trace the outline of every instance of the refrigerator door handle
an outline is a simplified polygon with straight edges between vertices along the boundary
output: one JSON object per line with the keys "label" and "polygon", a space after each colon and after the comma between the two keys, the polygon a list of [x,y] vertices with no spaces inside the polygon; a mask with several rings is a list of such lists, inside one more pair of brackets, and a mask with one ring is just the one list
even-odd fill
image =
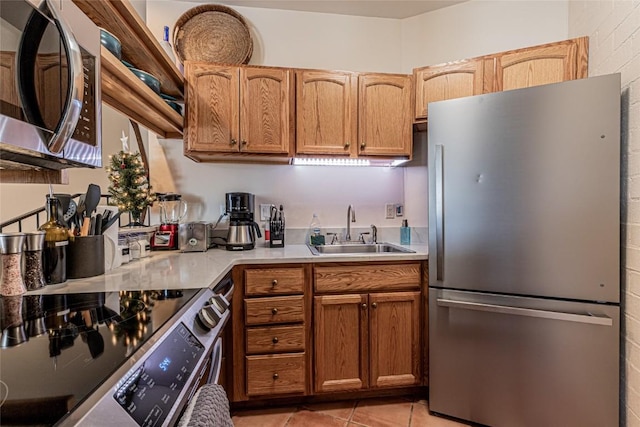
{"label": "refrigerator door handle", "polygon": [[437,306],[479,311],[531,317],[583,323],[606,326],[613,326],[613,319],[607,316],[599,316],[588,313],[583,314],[562,312],[534,309],[518,307],[489,304],[437,298]]}
{"label": "refrigerator door handle", "polygon": [[444,215],[443,174],[443,145],[435,145],[435,208],[436,248],[436,281],[443,281],[444,265],[444,238],[443,234],[444,222]]}

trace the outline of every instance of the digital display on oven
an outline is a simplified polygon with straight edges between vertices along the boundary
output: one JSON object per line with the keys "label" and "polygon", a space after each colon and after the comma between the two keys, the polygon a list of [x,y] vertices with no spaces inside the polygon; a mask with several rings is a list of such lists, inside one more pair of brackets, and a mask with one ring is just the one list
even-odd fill
{"label": "digital display on oven", "polygon": [[138,369],[122,380],[122,384],[113,396],[116,400],[140,426],[150,427],[162,424],[175,403],[178,396],[193,372],[197,363],[204,351],[204,347],[186,327],[181,322],[152,353]]}

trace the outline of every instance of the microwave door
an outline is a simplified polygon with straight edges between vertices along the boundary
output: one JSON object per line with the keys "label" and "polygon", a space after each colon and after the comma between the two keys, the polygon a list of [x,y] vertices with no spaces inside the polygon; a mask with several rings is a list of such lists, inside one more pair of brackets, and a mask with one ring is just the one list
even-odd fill
{"label": "microwave door", "polygon": [[55,7],[47,0],[45,8],[52,17],[51,21],[39,11],[33,9],[21,37],[17,61],[18,87],[24,113],[28,121],[41,129],[42,137],[46,142],[49,153],[61,153],[66,143],[75,129],[82,108],[84,77],[80,49],[68,26]]}

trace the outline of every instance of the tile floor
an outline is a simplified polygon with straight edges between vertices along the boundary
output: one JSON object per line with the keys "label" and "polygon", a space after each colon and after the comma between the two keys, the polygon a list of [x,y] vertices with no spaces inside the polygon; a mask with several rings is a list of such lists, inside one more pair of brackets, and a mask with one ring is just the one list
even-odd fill
{"label": "tile floor", "polygon": [[355,401],[348,401],[312,404],[307,404],[295,407],[273,408],[237,411],[232,411],[232,419],[235,427],[464,427],[468,425],[447,419],[430,415],[428,411],[428,402],[424,400],[411,400],[404,398],[381,398]]}

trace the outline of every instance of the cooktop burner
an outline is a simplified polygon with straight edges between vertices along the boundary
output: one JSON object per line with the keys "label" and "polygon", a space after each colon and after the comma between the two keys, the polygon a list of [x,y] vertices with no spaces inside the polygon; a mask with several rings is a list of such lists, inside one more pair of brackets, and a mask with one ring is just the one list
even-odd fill
{"label": "cooktop burner", "polygon": [[0,298],[0,318],[2,331],[0,357],[2,361],[0,376],[0,400],[3,424],[18,425],[38,423],[52,425],[96,388],[197,293],[197,289],[181,290],[125,291],[118,292],[21,296]]}

